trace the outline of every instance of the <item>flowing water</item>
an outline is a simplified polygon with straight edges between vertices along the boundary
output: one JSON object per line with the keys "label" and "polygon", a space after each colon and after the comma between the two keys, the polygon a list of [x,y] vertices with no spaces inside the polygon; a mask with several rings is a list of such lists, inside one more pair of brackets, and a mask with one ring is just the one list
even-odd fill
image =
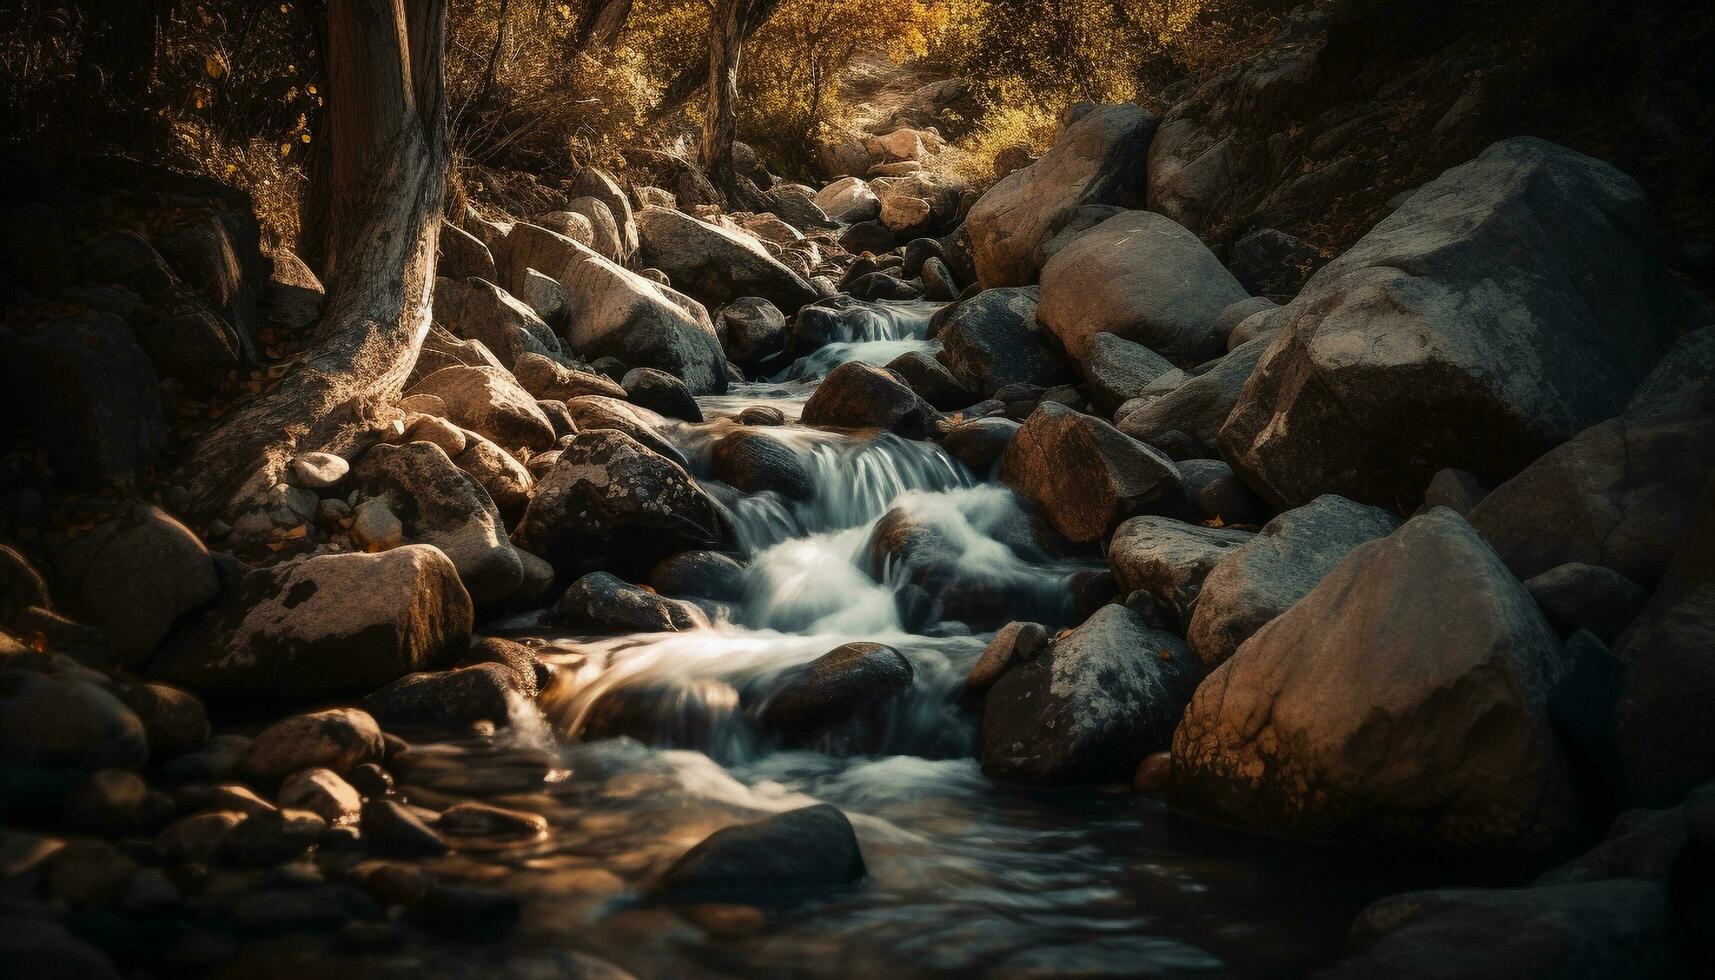
{"label": "flowing water", "polygon": [[[1350,915],[1379,888],[1359,869],[1331,867],[1328,855],[1199,825],[1124,787],[1047,790],[994,783],[979,772],[977,713],[963,695],[964,679],[995,625],[1016,617],[1075,626],[1070,578],[1100,565],[1099,556],[1052,558],[1035,547],[1025,512],[1007,489],[981,481],[932,443],[787,426],[769,429],[807,460],[816,489],[809,501],[753,495],[732,508],[746,568],[741,600],[711,608],[716,626],[687,633],[593,636],[524,629],[563,670],[539,717],[523,704],[508,736],[430,746],[403,778],[420,793],[478,795],[547,813],[557,829],[547,841],[466,860],[471,877],[501,877],[525,897],[524,949],[584,949],[643,976],[1257,976],[1290,973],[1331,954]],[[871,875],[861,886],[778,908],[657,906],[639,887],[714,829],[814,802],[832,802],[853,819]],[[813,750],[787,750],[761,734],[750,717],[793,669],[850,640],[877,640],[899,649],[915,669],[916,685],[861,732],[826,738]],[[900,343],[921,345],[926,311],[844,318],[853,327],[793,364],[782,377],[809,378],[842,359],[877,359]],[[729,418],[752,403],[801,406],[814,381],[781,380],[701,400],[709,421],[669,432],[697,475],[706,478],[709,447],[736,424]],[[929,530],[939,597],[917,595],[922,565],[872,546],[884,517]],[[954,596],[983,597],[962,607]]]}

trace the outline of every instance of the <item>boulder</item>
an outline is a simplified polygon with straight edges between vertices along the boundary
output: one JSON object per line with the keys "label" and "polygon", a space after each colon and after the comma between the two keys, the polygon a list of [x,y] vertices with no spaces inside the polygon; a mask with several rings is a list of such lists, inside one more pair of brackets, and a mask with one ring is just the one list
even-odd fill
{"label": "boulder", "polygon": [[1611,569],[1577,563],[1569,563],[1532,577],[1523,583],[1549,622],[1565,636],[1586,629],[1605,642],[1612,642],[1649,602],[1649,594],[1643,587]]}
{"label": "boulder", "polygon": [[969,390],[985,397],[1010,384],[1043,384],[1063,368],[1063,361],[1045,342],[1037,317],[1037,290],[1033,288],[987,289],[958,304],[942,324],[936,337],[943,344],[943,358],[954,377]]}
{"label": "boulder", "polygon": [[988,476],[1001,462],[1008,446],[1020,427],[1020,423],[1007,418],[989,417],[962,422],[950,429],[942,440],[943,448],[979,476]]}
{"label": "boulder", "polygon": [[[457,281],[478,278],[491,282],[497,280],[497,270],[494,258],[487,245],[474,235],[443,219],[440,230],[438,259],[435,268],[436,278]],[[440,285],[437,281],[437,294],[435,298],[438,306]]]}
{"label": "boulder", "polygon": [[514,365],[525,353],[560,356],[560,344],[552,329],[531,307],[499,287],[483,279],[438,279],[435,288],[433,313],[435,322],[460,338],[480,341],[506,366]]}
{"label": "boulder", "polygon": [[655,565],[645,580],[661,595],[702,598],[721,602],[736,602],[742,598],[744,591],[744,565],[730,556],[719,552],[703,550],[682,552],[664,559]]}
{"label": "boulder", "polygon": [[1004,177],[977,200],[966,219],[977,275],[984,288],[1027,285],[1035,280],[1044,262],[1042,248],[1083,205],[1120,203],[1128,197],[1142,197],[1144,155],[1155,129],[1155,117],[1135,104],[1099,106],[1062,131],[1053,146],[1039,160]]}
{"label": "boulder", "polygon": [[861,177],[846,176],[827,185],[814,197],[814,203],[832,219],[846,224],[879,218],[881,210],[881,202]]}
{"label": "boulder", "polygon": [[508,722],[512,697],[523,695],[516,672],[505,664],[488,662],[448,670],[408,674],[369,694],[363,701],[364,708],[384,723],[439,726],[466,726],[483,720],[503,725]]}
{"label": "boulder", "polygon": [[1246,383],[1269,348],[1271,337],[1260,337],[1243,345],[1186,377],[1182,382],[1159,394],[1143,393],[1141,404],[1128,411],[1122,409],[1117,424],[1122,432],[1156,447],[1176,459],[1216,457],[1220,455],[1219,440],[1221,429],[1244,392]]}
{"label": "boulder", "polygon": [[1248,297],[1244,289],[1195,235],[1158,213],[1128,210],[1101,223],[1058,251],[1042,269],[1038,318],[1059,340],[1073,360],[1085,359],[1093,336],[1106,332],[1137,342],[1178,364],[1197,364],[1225,353],[1225,332],[1216,329],[1219,315],[1230,305]]}
{"label": "boulder", "polygon": [[840,365],[827,375],[806,403],[801,414],[801,420],[805,425],[884,429],[910,439],[925,437],[938,413],[901,380],[885,369],[858,360]]}
{"label": "boulder", "polygon": [[296,702],[359,695],[408,672],[448,661],[467,646],[472,622],[472,605],[452,562],[439,549],[426,545],[409,545],[378,554],[324,554],[244,572],[227,584],[217,605],[185,624],[147,664],[147,676],[210,697],[252,702]]}
{"label": "boulder", "polygon": [[240,770],[248,778],[263,786],[277,786],[290,776],[308,769],[323,768],[339,773],[345,773],[364,763],[382,761],[385,753],[382,733],[374,718],[366,712],[351,708],[337,708],[292,716],[270,725],[259,734],[240,764]]}
{"label": "boulder", "polygon": [[[534,485],[534,479],[527,468],[498,446],[476,433],[465,434],[466,447],[453,458],[452,462],[475,480],[489,495],[504,520],[513,525],[521,518]],[[542,403],[546,414],[550,406],[557,409],[563,418],[556,423],[556,432],[560,432],[563,425],[566,435],[574,434],[576,429],[560,402]]]}
{"label": "boulder", "polygon": [[1534,138],[1497,142],[1472,162],[1448,171],[1421,189],[1342,256],[1322,268],[1283,313],[1283,326],[1220,434],[1223,455],[1275,506],[1294,506],[1329,492],[1402,511],[1413,510],[1432,474],[1447,465],[1468,470],[1490,485],[1507,479],[1544,452],[1619,410],[1683,328],[1695,325],[1706,316],[1657,259],[1642,190],[1613,167]]}
{"label": "boulder", "polygon": [[630,200],[614,178],[607,172],[594,166],[586,166],[579,171],[573,180],[571,192],[580,199],[593,198],[605,204],[615,223],[622,251],[615,261],[625,264],[635,256],[641,246]]}
{"label": "boulder", "polygon": [[813,287],[773,257],[754,239],[696,219],[677,210],[647,208],[636,216],[646,261],[668,273],[675,285],[708,304],[721,305],[745,296],[760,296],[770,301],[788,316],[816,298]]}
{"label": "boulder", "polygon": [[163,684],[137,682],[120,687],[116,692],[126,706],[130,708],[143,725],[150,750],[157,760],[168,760],[199,749],[209,740],[210,728],[207,712],[201,701],[187,691]]}
{"label": "boulder", "polygon": [[656,888],[668,897],[681,900],[778,900],[807,892],[819,893],[864,879],[867,872],[855,833],[845,815],[833,806],[822,804],[785,812],[754,823],[729,827],[714,833],[680,857],[663,875]]}
{"label": "boulder", "polygon": [[1173,369],[1171,363],[1147,347],[1110,332],[1101,332],[1092,336],[1077,366],[1088,388],[1092,403],[1111,418],[1122,404],[1139,396],[1147,385]]}
{"label": "boulder", "polygon": [[914,684],[915,673],[910,662],[894,648],[878,643],[860,641],[844,644],[803,666],[753,710],[762,726],[792,744],[809,745],[832,730],[868,719]]}
{"label": "boulder", "polygon": [[554,400],[564,402],[586,395],[596,395],[619,399],[626,398],[625,389],[619,384],[601,375],[589,371],[570,368],[547,357],[533,354],[527,354],[520,357],[513,369],[516,379],[521,386],[538,400]]}
{"label": "boulder", "polygon": [[65,613],[106,632],[124,662],[137,663],[147,658],[165,638],[178,618],[213,598],[219,589],[213,559],[196,535],[160,508],[136,501],[123,507],[120,513],[52,550],[57,596]]}
{"label": "boulder", "polygon": [[528,391],[519,386],[508,371],[490,367],[455,366],[442,369],[416,383],[407,394],[428,394],[441,398],[449,413],[448,418],[462,427],[474,431],[504,447],[524,447],[543,451],[556,443],[552,424]]}
{"label": "boulder", "polygon": [[1221,527],[1206,527],[1161,517],[1144,516],[1128,519],[1116,529],[1108,546],[1109,564],[1121,597],[1142,589],[1177,615],[1181,624],[1188,619],[1203,582],[1212,569],[1253,537],[1250,531]]}
{"label": "boulder", "polygon": [[65,767],[88,770],[141,768],[148,755],[145,730],[139,718],[107,689],[86,681],[20,670],[0,670],[0,763],[11,766]]}
{"label": "boulder", "polygon": [[562,575],[573,575],[599,570],[641,578],[658,560],[684,550],[719,547],[726,534],[715,501],[680,467],[625,434],[608,428],[582,431],[565,447],[550,473],[542,479],[514,538],[519,545],[549,560]]}
{"label": "boulder", "polygon": [[913,350],[900,355],[886,365],[886,369],[901,378],[909,387],[934,408],[945,411],[952,411],[966,407],[977,401],[977,396],[954,377],[946,366],[925,351]]}
{"label": "boulder", "polygon": [[1185,633],[1189,646],[1211,669],[1228,659],[1242,643],[1305,596],[1357,546],[1393,534],[1399,522],[1390,512],[1327,494],[1306,505],[1273,517],[1258,533],[1220,561],[1203,581],[1201,594]]}
{"label": "boulder", "polygon": [[168,432],[157,389],[156,373],[127,324],[111,314],[90,311],[51,321],[0,339],[0,442],[26,440],[45,449],[56,477],[72,487],[95,487],[110,483],[130,484],[167,441]]}
{"label": "boulder", "polygon": [[1262,500],[1241,481],[1224,461],[1211,459],[1176,460],[1192,506],[1194,515],[1201,520],[1229,524],[1259,525],[1266,521],[1273,513]]}
{"label": "boulder", "polygon": [[665,416],[691,422],[703,422],[703,416],[695,397],[684,383],[668,373],[651,368],[633,368],[625,374],[622,383],[627,399],[640,406]]}
{"label": "boulder", "polygon": [[278,798],[281,808],[306,810],[319,816],[331,826],[345,826],[357,822],[363,798],[353,786],[332,770],[324,767],[313,767],[287,777],[281,786]]}
{"label": "boulder", "polygon": [[786,318],[775,305],[762,297],[740,297],[720,310],[717,326],[727,358],[737,363],[748,364],[779,351],[784,345],[786,330]]}
{"label": "boulder", "polygon": [[607,572],[592,572],[581,577],[571,584],[556,604],[555,611],[562,622],[576,626],[590,626],[622,632],[677,632],[709,627],[708,618],[693,604],[660,596],[651,591],[631,584]]}
{"label": "boulder", "polygon": [[1168,459],[1099,419],[1079,413],[1056,403],[1045,402],[1031,414],[1007,446],[1002,463],[1002,482],[1042,508],[1054,528],[1075,543],[1099,542],[1125,518],[1146,513],[1168,516],[1189,516],[1189,504],[1179,472]]}
{"label": "boulder", "polygon": [[899,246],[898,240],[888,228],[878,220],[866,220],[854,223],[839,236],[838,243],[843,250],[855,255],[861,255],[865,253],[882,254],[890,251]]}
{"label": "boulder", "polygon": [[498,508],[482,484],[455,464],[441,447],[423,440],[397,445],[380,444],[369,449],[359,461],[353,475],[360,489],[372,499],[385,498],[392,513],[406,515],[401,521],[403,538],[414,543],[434,546],[450,559],[471,602],[486,609],[515,596],[525,583],[525,569],[517,550],[512,546]]}
{"label": "boulder", "polygon": [[606,201],[593,196],[581,196],[573,199],[566,204],[566,211],[584,217],[591,229],[590,247],[609,260],[622,264],[628,259],[629,253],[616,217]]}
{"label": "boulder", "polygon": [[1250,638],[1201,684],[1173,740],[1176,796],[1185,804],[1226,822],[1288,836],[1355,841],[1401,841],[1473,855],[1542,850],[1570,829],[1573,807],[1567,773],[1546,714],[1548,695],[1564,669],[1560,641],[1523,588],[1469,525],[1448,510],[1435,510],[1413,519],[1389,537],[1359,545],[1301,600]]}
{"label": "boulder", "polygon": [[1250,292],[1259,295],[1291,297],[1297,294],[1321,262],[1321,253],[1313,246],[1299,238],[1272,228],[1260,228],[1243,235],[1232,245],[1230,259],[1234,277]]}
{"label": "boulder", "polygon": [[364,804],[360,819],[363,840],[369,849],[379,854],[396,857],[421,857],[441,854],[449,850],[449,846],[441,835],[427,825],[423,819],[402,803],[386,799],[371,799]]}
{"label": "boulder", "polygon": [[646,408],[624,401],[597,395],[585,395],[571,399],[566,404],[568,413],[574,420],[579,430],[612,429],[625,433],[649,449],[681,466],[688,466],[686,456],[661,432],[670,424],[667,419]]}
{"label": "boulder", "polygon": [[1659,581],[1679,548],[1707,475],[1715,468],[1715,328],[1706,327],[1682,338],[1617,417],[1591,427],[1550,451],[1482,498],[1470,511],[1470,519],[1519,577],[1530,578],[1570,561],[1610,568],[1649,588]]}
{"label": "boulder", "polygon": [[1151,627],[1126,607],[1109,603],[1073,631],[1055,640],[1046,651],[1014,665],[995,682],[983,702],[981,754],[984,773],[995,778],[1042,783],[1130,780],[1143,757],[1166,747],[1202,672],[1179,638]]}
{"label": "boulder", "polygon": [[711,450],[711,469],[717,479],[747,494],[774,492],[787,499],[809,501],[815,493],[814,479],[804,458],[784,440],[764,432],[737,430],[721,438]]}
{"label": "boulder", "polygon": [[[456,366],[488,367],[505,370],[493,353],[481,341],[460,339],[440,327],[432,326],[426,335],[407,383],[408,387],[445,368]],[[445,411],[445,406],[437,397],[436,402],[439,411]],[[418,398],[418,405],[425,400]]]}

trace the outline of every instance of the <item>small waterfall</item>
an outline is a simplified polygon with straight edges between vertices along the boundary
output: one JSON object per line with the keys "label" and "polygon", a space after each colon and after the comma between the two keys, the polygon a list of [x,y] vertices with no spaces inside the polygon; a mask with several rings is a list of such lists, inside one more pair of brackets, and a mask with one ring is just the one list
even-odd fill
{"label": "small waterfall", "polygon": [[927,339],[929,321],[942,304],[922,301],[861,301],[842,296],[803,308],[794,320],[788,352],[800,355],[775,379],[781,383],[819,379],[841,364],[856,361],[884,365],[905,352],[916,350],[932,353],[940,349],[938,343]]}

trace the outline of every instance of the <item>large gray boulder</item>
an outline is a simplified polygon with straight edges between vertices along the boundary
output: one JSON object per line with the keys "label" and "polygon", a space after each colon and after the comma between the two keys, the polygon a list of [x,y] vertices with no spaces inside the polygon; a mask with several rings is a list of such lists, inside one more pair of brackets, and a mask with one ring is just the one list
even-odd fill
{"label": "large gray boulder", "polygon": [[1151,627],[1124,606],[1109,603],[1073,632],[1053,641],[1047,650],[1012,666],[990,687],[983,704],[982,770],[992,777],[1030,782],[1053,783],[1128,780],[1144,757],[1166,747],[1202,672],[1179,637]]}
{"label": "large gray boulder", "polygon": [[1229,352],[1165,392],[1152,396],[1146,393],[1142,403],[1118,417],[1115,423],[1122,432],[1156,447],[1176,459],[1219,458],[1219,434],[1257,365],[1269,348],[1273,337],[1258,337]]}
{"label": "large gray boulder", "polygon": [[1100,419],[1077,412],[1058,403],[1043,402],[1009,441],[1002,462],[1002,482],[1043,509],[1054,528],[1073,542],[1092,543],[1104,539],[1124,518],[1146,513],[1185,517],[1190,509],[1180,474],[1170,460]]}
{"label": "large gray boulder", "polygon": [[744,296],[763,296],[788,316],[817,298],[814,288],[767,252],[754,238],[699,220],[675,209],[647,208],[636,215],[643,246],[644,260],[667,273],[677,286],[708,305],[721,306]]}
{"label": "large gray boulder", "polygon": [[1162,517],[1140,515],[1123,522],[1115,532],[1108,546],[1109,565],[1121,597],[1142,589],[1176,612],[1182,621],[1188,617],[1205,578],[1220,563],[1252,537],[1252,532],[1227,527],[1207,527]]}
{"label": "large gray boulder", "polygon": [[1092,403],[1110,417],[1126,402],[1139,396],[1147,385],[1173,369],[1171,363],[1149,348],[1111,333],[1097,333],[1092,337],[1078,366],[1088,388]]}
{"label": "large gray boulder", "polygon": [[1643,193],[1635,182],[1608,165],[1535,138],[1501,142],[1421,188],[1342,256],[1321,269],[1283,312],[1283,327],[1220,434],[1225,457],[1275,506],[1295,506],[1327,492],[1404,511],[1414,509],[1434,472],[1448,466],[1469,470],[1490,486],[1508,478],[1544,452],[1619,411],[1681,329],[1700,324],[1704,315],[1658,260]]}
{"label": "large gray boulder", "polygon": [[1547,453],[1486,496],[1470,511],[1470,520],[1520,578],[1529,578],[1572,561],[1611,568],[1648,587],[1659,581],[1680,545],[1705,481],[1715,464],[1715,327],[1706,327],[1682,338],[1617,417],[1594,425]]}
{"label": "large gray boulder", "polygon": [[506,366],[511,367],[526,353],[557,356],[561,353],[560,341],[546,322],[530,307],[493,283],[477,278],[461,280],[442,278],[436,281],[433,312],[435,322],[460,338],[479,340]]}
{"label": "large gray boulder", "polygon": [[726,535],[716,502],[680,466],[613,428],[581,431],[562,451],[552,470],[541,480],[514,538],[520,546],[549,560],[563,576],[605,570],[640,581],[657,561],[680,551],[720,547]]}
{"label": "large gray boulder", "polygon": [[377,554],[323,554],[242,573],[226,585],[218,604],[180,629],[147,665],[147,676],[193,691],[203,698],[247,702],[300,703],[361,695],[406,673],[451,662],[468,647],[473,614],[471,602],[450,559],[430,545],[409,545]]}
{"label": "large gray boulder", "polygon": [[1140,343],[1177,364],[1198,364],[1225,352],[1225,335],[1217,328],[1221,311],[1249,295],[1198,237],[1162,215],[1144,211],[1125,211],[1100,223],[1059,250],[1042,269],[1039,317],[1075,360],[1085,359],[1093,336],[1107,332]]}
{"label": "large gray boulder", "polygon": [[1358,545],[1393,534],[1399,522],[1391,513],[1376,507],[1356,503],[1334,495],[1327,495],[1273,518],[1255,535],[1222,559],[1206,577],[1186,633],[1187,643],[1210,669],[1226,661],[1243,642],[1306,595]]}
{"label": "large gray boulder", "polygon": [[1045,259],[1041,250],[1083,205],[1123,203],[1128,198],[1142,198],[1145,154],[1156,125],[1152,114],[1132,103],[1096,107],[1065,129],[1046,153],[1035,162],[1008,175],[983,194],[972,207],[965,222],[978,277],[984,288],[1025,285],[1035,281]]}
{"label": "large gray boulder", "polygon": [[1048,347],[1037,319],[1037,290],[1032,287],[985,290],[958,304],[936,334],[943,346],[943,359],[958,382],[976,394],[984,397],[1009,384],[1043,384],[1064,366],[1061,357]]}
{"label": "large gray boulder", "polygon": [[1181,802],[1224,821],[1277,834],[1331,840],[1400,840],[1470,852],[1538,851],[1567,831],[1573,809],[1567,774],[1545,711],[1549,691],[1565,670],[1559,639],[1523,588],[1464,520],[1439,508],[1409,522],[1389,537],[1358,546],[1304,598],[1253,636],[1201,684],[1173,740],[1174,787]]}
{"label": "large gray boulder", "polygon": [[627,264],[634,258],[640,247],[640,241],[630,200],[615,179],[607,171],[591,166],[586,166],[579,171],[573,180],[572,193],[581,198],[593,198],[605,204],[616,224],[622,251],[621,256],[614,260],[621,264]]}

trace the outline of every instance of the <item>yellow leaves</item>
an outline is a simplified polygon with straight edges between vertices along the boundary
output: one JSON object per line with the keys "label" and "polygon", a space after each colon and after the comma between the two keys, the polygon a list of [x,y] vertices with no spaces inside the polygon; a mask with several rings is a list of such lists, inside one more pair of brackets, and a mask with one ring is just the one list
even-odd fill
{"label": "yellow leaves", "polygon": [[293,146],[289,143],[282,143],[279,147],[279,155],[282,157],[288,156]]}
{"label": "yellow leaves", "polygon": [[204,56],[204,70],[210,79],[217,79],[223,76],[226,72],[226,67],[219,57],[213,54]]}

